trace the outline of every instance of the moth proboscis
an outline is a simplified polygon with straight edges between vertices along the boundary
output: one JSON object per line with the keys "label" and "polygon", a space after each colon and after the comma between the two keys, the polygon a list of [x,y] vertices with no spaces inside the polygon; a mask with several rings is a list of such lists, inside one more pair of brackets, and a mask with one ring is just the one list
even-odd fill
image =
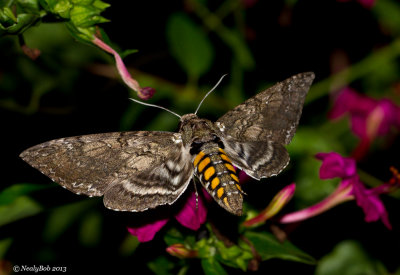
{"label": "moth proboscis", "polygon": [[162,205],[173,204],[185,191],[194,175],[198,177],[203,186],[221,207],[236,215],[241,215],[243,199],[236,166],[254,179],[266,178],[279,174],[288,164],[289,156],[284,146],[290,143],[299,123],[304,100],[314,78],[314,74],[310,72],[295,75],[261,92],[229,111],[215,122],[200,118],[195,113],[183,115],[180,119],[179,132],[143,131],[119,132],[78,136],[53,140],[32,147],[21,153],[20,157],[29,164],[67,189],[75,193],[91,196],[104,196],[105,207],[119,211],[142,211]]}

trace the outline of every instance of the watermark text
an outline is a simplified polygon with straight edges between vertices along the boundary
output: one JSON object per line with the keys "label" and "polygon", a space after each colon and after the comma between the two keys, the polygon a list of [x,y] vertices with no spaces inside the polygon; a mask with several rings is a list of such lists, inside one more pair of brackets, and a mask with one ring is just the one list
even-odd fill
{"label": "watermark text", "polygon": [[14,265],[13,268],[13,270],[15,273],[20,272],[32,272],[36,273],[41,272],[67,272],[67,267],[65,266],[59,266],[41,265]]}

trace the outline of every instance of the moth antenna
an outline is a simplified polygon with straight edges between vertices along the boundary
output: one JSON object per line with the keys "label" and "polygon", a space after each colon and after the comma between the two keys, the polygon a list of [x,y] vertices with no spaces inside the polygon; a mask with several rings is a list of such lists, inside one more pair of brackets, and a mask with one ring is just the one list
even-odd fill
{"label": "moth antenna", "polygon": [[131,98],[129,99],[137,103],[148,106],[153,107],[154,107],[167,111],[176,116],[180,118],[181,120],[181,116],[174,112],[164,107],[152,104],[147,103]]}
{"label": "moth antenna", "polygon": [[216,89],[216,88],[227,74],[224,74],[219,80],[215,86],[205,95],[199,104],[194,114],[197,114],[198,111],[203,102],[208,95]]}

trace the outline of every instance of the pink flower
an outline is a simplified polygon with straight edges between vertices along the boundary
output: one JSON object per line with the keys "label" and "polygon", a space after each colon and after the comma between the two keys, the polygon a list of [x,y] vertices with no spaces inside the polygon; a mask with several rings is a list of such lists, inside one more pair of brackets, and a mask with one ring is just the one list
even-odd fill
{"label": "pink flower", "polygon": [[267,220],[271,218],[277,214],[291,199],[293,197],[295,190],[295,183],[292,183],[283,188],[281,191],[276,194],[267,207],[256,216],[250,219],[246,220],[243,224],[243,226],[248,227],[254,226],[262,224]]}
{"label": "pink flower", "polygon": [[315,156],[323,162],[320,169],[320,179],[328,179],[336,177],[340,177],[342,180],[337,189],[332,194],[322,201],[312,206],[302,210],[287,214],[280,219],[280,223],[289,223],[307,219],[322,213],[341,203],[351,200],[356,200],[357,205],[363,209],[365,216],[365,222],[372,222],[380,219],[388,229],[392,229],[388,217],[387,212],[382,202],[379,197],[380,194],[390,192],[399,187],[399,179],[396,184],[390,183],[385,183],[377,187],[370,189],[366,189],[356,173],[356,164],[354,159],[350,158],[345,158],[334,152],[329,153],[320,153]]}
{"label": "pink flower", "polygon": [[389,133],[392,127],[400,128],[400,108],[387,99],[377,100],[361,95],[349,88],[344,88],[338,95],[329,116],[332,120],[340,117],[349,112],[351,123],[351,129],[361,140],[360,144],[353,154],[356,159],[360,158],[365,154],[369,147],[371,142],[378,136],[383,136]]}
{"label": "pink flower", "polygon": [[[184,205],[175,215],[175,219],[184,226],[190,229],[194,230],[198,230],[203,223],[205,222],[207,214],[207,209],[201,196],[198,197],[198,203],[196,203],[196,196],[193,191],[188,197]],[[157,232],[168,222],[169,218],[161,218],[163,219],[156,220],[146,224],[135,227],[128,227],[128,232],[137,237],[140,242],[147,242],[152,240]],[[203,193],[206,199],[210,198],[207,192],[203,189]]]}
{"label": "pink flower", "polygon": [[146,100],[152,97],[155,92],[154,88],[146,87],[142,88],[140,87],[138,82],[134,79],[132,77],[128,71],[120,56],[115,50],[98,38],[96,37],[95,36],[91,43],[93,43],[105,51],[111,54],[113,54],[116,62],[117,69],[124,82],[132,89],[137,92],[138,96],[142,99]]}

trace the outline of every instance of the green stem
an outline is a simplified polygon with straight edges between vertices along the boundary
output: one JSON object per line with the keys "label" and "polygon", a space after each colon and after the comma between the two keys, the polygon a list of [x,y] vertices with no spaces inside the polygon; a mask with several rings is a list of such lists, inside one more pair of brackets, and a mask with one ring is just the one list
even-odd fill
{"label": "green stem", "polygon": [[375,187],[380,185],[384,183],[380,180],[371,175],[364,171],[360,169],[357,169],[357,173],[359,176],[361,181],[365,184],[371,187]]}
{"label": "green stem", "polygon": [[198,2],[193,0],[187,0],[192,7],[193,7],[196,14],[202,21],[205,26],[210,30],[215,32],[221,39],[221,40],[231,48],[234,54],[241,64],[245,69],[251,69],[255,66],[255,62],[251,52],[244,41],[239,32],[231,30],[225,27],[221,21],[221,19],[213,13],[210,12],[206,7],[202,5]]}

